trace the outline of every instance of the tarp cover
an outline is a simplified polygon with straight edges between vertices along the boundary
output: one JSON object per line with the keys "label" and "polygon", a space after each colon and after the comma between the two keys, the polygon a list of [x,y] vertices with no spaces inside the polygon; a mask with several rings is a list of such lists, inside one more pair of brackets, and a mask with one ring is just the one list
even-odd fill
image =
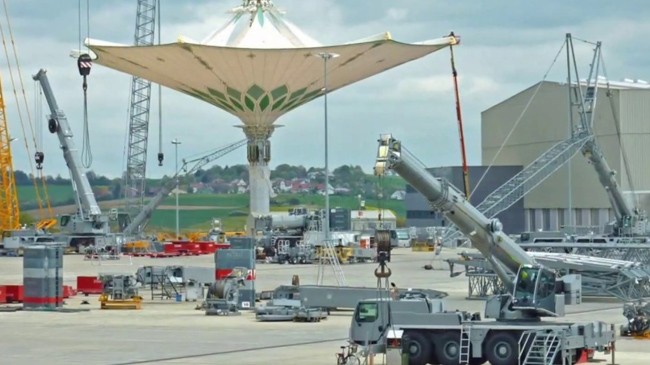
{"label": "tarp cover", "polygon": [[89,39],[85,41],[96,57],[95,62],[110,68],[151,81],[192,96],[225,110],[237,116],[247,125],[270,125],[281,115],[321,95],[324,90],[325,62],[318,53],[334,53],[338,56],[327,61],[327,88],[332,91],[457,43],[457,38],[446,37],[415,44],[402,43],[392,40],[388,33],[341,45],[322,46],[283,18],[269,1],[245,1],[243,6],[233,9],[234,15],[225,25],[199,43],[181,37],[177,43],[149,46],[129,46]]}

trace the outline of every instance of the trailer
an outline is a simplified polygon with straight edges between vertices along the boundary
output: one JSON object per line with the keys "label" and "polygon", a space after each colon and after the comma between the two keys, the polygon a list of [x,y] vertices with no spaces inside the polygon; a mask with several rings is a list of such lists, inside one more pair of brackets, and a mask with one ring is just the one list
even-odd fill
{"label": "trailer", "polygon": [[[273,293],[273,300],[278,299],[299,300],[301,305],[306,308],[322,308],[330,310],[343,309],[354,309],[360,301],[364,299],[377,297],[379,289],[370,287],[331,286],[319,285],[284,285],[276,288]],[[448,294],[441,291],[426,289],[412,288],[403,293],[402,296],[415,296],[426,297],[432,299],[438,299],[446,297]],[[388,296],[389,294],[388,290],[379,290],[380,294]]]}

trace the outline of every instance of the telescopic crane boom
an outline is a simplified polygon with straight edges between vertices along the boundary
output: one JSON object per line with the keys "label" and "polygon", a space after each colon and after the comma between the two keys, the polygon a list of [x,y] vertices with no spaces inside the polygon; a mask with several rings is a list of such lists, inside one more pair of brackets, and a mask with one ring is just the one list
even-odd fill
{"label": "telescopic crane boom", "polygon": [[45,97],[51,113],[48,123],[48,128],[50,132],[57,135],[64,157],[66,163],[70,171],[73,184],[77,194],[79,204],[77,214],[71,218],[77,220],[76,224],[65,224],[78,233],[109,233],[108,217],[102,214],[86,175],[86,172],[82,165],[79,151],[75,145],[71,128],[64,113],[59,107],[55,98],[46,74],[46,70],[42,69],[32,78],[40,83]]}
{"label": "telescopic crane boom", "polygon": [[[511,294],[499,298],[491,309],[489,303],[485,315],[503,319],[539,318],[545,316],[563,316],[565,302],[562,294],[556,293],[556,277],[555,273],[539,264],[502,231],[502,225],[498,219],[489,219],[468,202],[462,193],[443,180],[436,179],[417,163],[414,158],[404,153],[400,141],[394,139],[390,134],[381,135],[374,173],[381,176],[390,168],[402,177],[426,198],[433,208],[439,210],[465,234],[472,243],[493,266],[497,274]],[[575,280],[577,277],[567,277],[562,280]]]}

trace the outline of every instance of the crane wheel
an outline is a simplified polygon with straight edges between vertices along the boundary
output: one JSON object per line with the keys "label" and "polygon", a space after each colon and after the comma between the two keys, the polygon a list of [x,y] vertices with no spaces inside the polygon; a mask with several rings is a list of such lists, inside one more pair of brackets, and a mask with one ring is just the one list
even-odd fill
{"label": "crane wheel", "polygon": [[518,340],[514,333],[498,331],[496,332],[491,332],[488,336],[487,340],[485,343],[484,351],[487,359],[492,365],[518,365],[519,361]]}
{"label": "crane wheel", "polygon": [[435,339],[435,352],[438,363],[442,365],[454,365],[459,364],[460,348],[460,333],[457,331],[448,331]]}
{"label": "crane wheel", "polygon": [[409,360],[409,365],[424,365],[428,363],[432,355],[432,345],[425,335],[420,332],[414,331],[409,331],[405,333],[406,340],[402,347],[408,352]]}

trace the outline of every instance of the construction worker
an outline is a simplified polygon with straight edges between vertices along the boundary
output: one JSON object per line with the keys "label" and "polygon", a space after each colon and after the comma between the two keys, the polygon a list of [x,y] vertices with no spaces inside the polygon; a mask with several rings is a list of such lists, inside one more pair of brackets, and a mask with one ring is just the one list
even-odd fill
{"label": "construction worker", "polygon": [[390,285],[389,294],[392,300],[399,300],[399,293],[398,288],[397,288],[395,283],[391,281]]}

